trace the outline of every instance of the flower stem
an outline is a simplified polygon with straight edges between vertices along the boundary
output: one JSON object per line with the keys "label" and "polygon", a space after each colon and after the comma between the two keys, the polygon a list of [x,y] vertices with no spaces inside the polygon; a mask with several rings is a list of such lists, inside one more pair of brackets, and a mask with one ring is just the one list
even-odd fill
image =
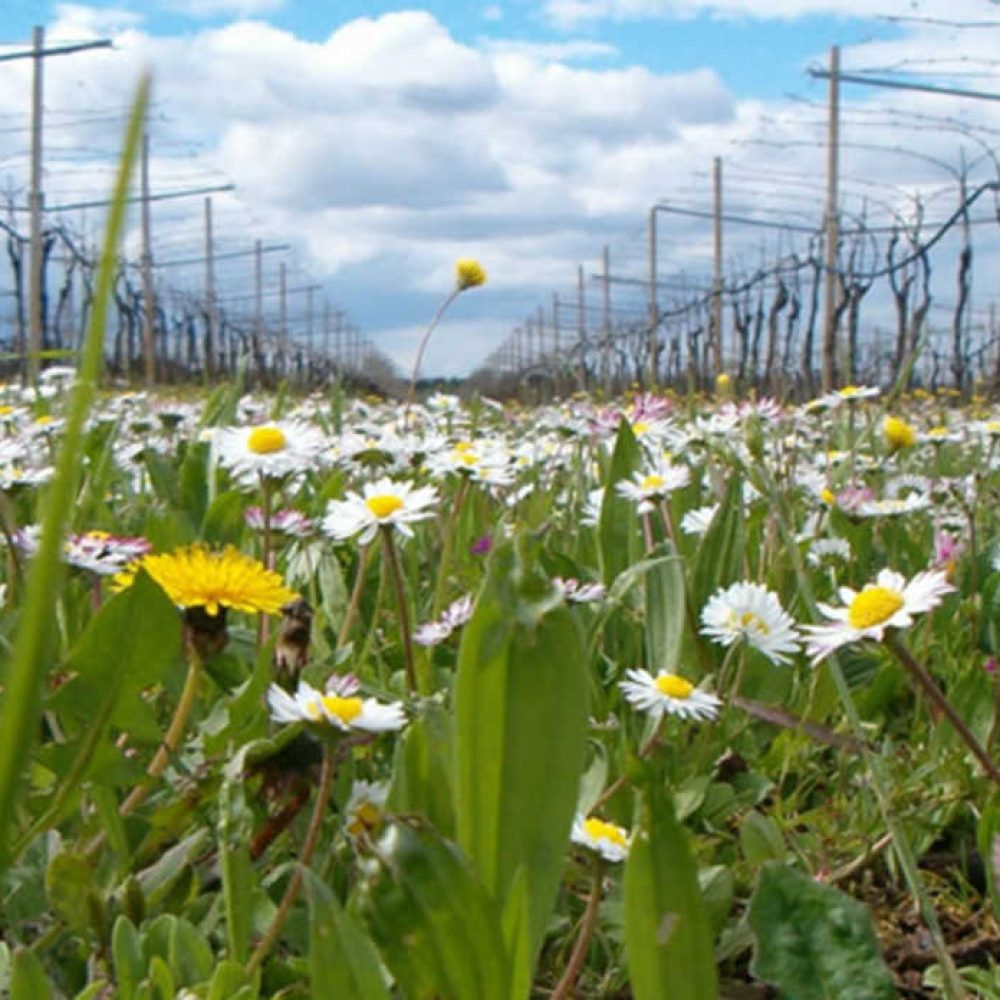
{"label": "flower stem", "polygon": [[603,866],[601,856],[595,855],[592,887],[581,923],[579,932],[567,966],[555,989],[551,995],[550,1000],[565,1000],[572,995],[573,988],[585,961],[587,952],[596,924],[602,892]]}
{"label": "flower stem", "polygon": [[384,554],[392,575],[398,608],[400,629],[404,652],[406,676],[408,691],[412,694],[417,690],[417,684],[406,594],[400,563],[392,534],[392,526],[386,526],[381,529]]}
{"label": "flower stem", "polygon": [[462,475],[442,541],[442,547],[432,605],[431,618],[436,619],[443,609],[444,599],[447,586],[447,578],[454,547],[454,538],[459,518],[469,491],[470,480],[466,475]]}
{"label": "flower stem", "polygon": [[153,759],[147,769],[145,780],[133,790],[121,804],[119,811],[122,816],[128,816],[146,799],[152,790],[154,781],[165,770],[170,759],[180,742],[196,699],[202,670],[202,658],[192,645],[189,649],[189,667],[184,687],[167,731]]}
{"label": "flower stem", "polygon": [[267,931],[258,944],[247,963],[245,970],[247,977],[252,976],[261,964],[276,941],[301,888],[303,868],[309,865],[317,844],[330,797],[336,765],[334,745],[328,743],[325,748],[318,792],[297,867],[290,880],[277,910]]}
{"label": "flower stem", "polygon": [[944,694],[937,685],[927,670],[910,652],[899,637],[892,633],[886,633],[885,644],[889,647],[920,687],[937,710],[947,717],[953,728],[980,763],[987,774],[994,783],[1000,786],[1000,770]]}
{"label": "flower stem", "polygon": [[456,285],[439,307],[424,334],[419,345],[411,377],[406,406],[404,410],[404,427],[409,428],[409,416],[410,408],[415,401],[416,385],[423,356],[431,335],[441,319],[446,310],[462,290],[461,286]]}
{"label": "flower stem", "polygon": [[347,609],[337,639],[337,647],[341,647],[346,643],[358,611],[365,575],[367,569],[370,553],[370,546],[365,545],[361,550],[358,556],[355,577]]}

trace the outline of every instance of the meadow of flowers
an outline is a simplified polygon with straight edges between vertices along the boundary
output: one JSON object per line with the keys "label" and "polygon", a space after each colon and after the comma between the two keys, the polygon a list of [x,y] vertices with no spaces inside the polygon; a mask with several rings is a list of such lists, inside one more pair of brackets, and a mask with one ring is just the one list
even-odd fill
{"label": "meadow of flowers", "polygon": [[223,387],[199,396],[104,392],[73,435],[74,370],[51,367],[33,390],[7,385],[0,401],[3,690],[0,767],[3,903],[2,988],[18,998],[78,997],[634,998],[1000,996],[999,874],[1000,542],[996,518],[1000,424],[988,403],[851,386],[802,406],[739,397],[725,378],[710,397],[639,394],[607,403],[581,396],[536,407],[438,394],[413,406],[330,391],[299,398]]}

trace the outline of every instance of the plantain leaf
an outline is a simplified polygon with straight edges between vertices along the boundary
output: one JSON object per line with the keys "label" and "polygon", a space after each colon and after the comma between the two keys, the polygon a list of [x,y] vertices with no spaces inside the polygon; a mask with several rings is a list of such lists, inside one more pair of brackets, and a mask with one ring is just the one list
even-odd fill
{"label": "plantain leaf", "polygon": [[243,784],[227,780],[222,785],[219,798],[218,840],[227,936],[228,957],[238,963],[245,963],[249,953],[254,878],[249,849],[252,832],[252,816],[246,804]]}
{"label": "plantain leaf", "polygon": [[626,863],[624,877],[624,925],[629,978],[636,1000],[716,1000],[717,992],[713,942],[709,920],[701,897],[697,869],[688,847],[685,833],[675,816],[671,797],[660,785],[649,785],[644,792],[640,820]]}
{"label": "plantain leaf", "polygon": [[743,481],[741,475],[733,474],[728,481],[720,506],[699,546],[692,584],[692,598],[697,609],[702,608],[709,597],[718,588],[742,578],[745,544],[743,490]]}
{"label": "plantain leaf", "polygon": [[614,448],[605,481],[598,531],[600,543],[601,564],[605,585],[610,585],[625,569],[637,561],[640,555],[638,526],[634,503],[616,493],[617,483],[630,477],[640,467],[642,453],[628,422],[623,418],[619,425]]}
{"label": "plantain leaf", "polygon": [[524,868],[528,896],[530,954],[537,955],[558,890],[585,760],[589,679],[583,644],[572,613],[549,599],[549,584],[528,571],[509,546],[496,552],[486,583],[462,637],[455,690],[457,747],[456,802],[458,842],[475,865],[487,890],[503,912],[518,869]]}
{"label": "plantain leaf", "polygon": [[341,906],[334,893],[309,869],[303,869],[303,878],[310,912],[309,935],[309,965],[313,996],[354,997],[376,1000],[388,1000],[389,994],[379,956],[374,944],[357,921]]}
{"label": "plantain leaf", "polygon": [[146,965],[143,955],[139,933],[129,918],[120,914],[115,922],[112,932],[112,954],[115,978],[117,983],[119,1000],[132,1000],[140,983],[144,976]]}
{"label": "plantain leaf", "polygon": [[375,856],[359,889],[359,906],[385,961],[406,996],[414,1000],[447,997],[451,1000],[507,1000],[508,971],[498,910],[458,847],[430,829],[419,829],[400,821],[390,822],[376,845]]}
{"label": "plantain leaf", "polygon": [[645,574],[645,597],[646,601],[644,625],[648,663],[652,672],[666,671],[677,674],[685,619],[685,590],[683,564],[672,543],[668,540],[650,554],[654,558],[663,554],[666,558],[659,562]]}
{"label": "plantain leaf", "polygon": [[747,917],[755,938],[755,950],[751,970],[755,977],[778,987],[782,994],[800,1000],[886,1000],[897,997],[891,974],[880,956],[878,943],[867,908],[831,885],[823,885],[791,867],[775,863],[764,866]]}
{"label": "plantain leaf", "polygon": [[52,993],[40,959],[30,950],[23,948],[17,948],[14,953],[12,967],[10,991],[10,1000],[52,1000]]}

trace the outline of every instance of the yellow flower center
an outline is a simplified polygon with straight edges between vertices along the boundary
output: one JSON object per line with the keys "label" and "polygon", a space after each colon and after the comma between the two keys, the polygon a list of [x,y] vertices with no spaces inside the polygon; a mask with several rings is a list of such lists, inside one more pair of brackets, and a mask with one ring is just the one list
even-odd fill
{"label": "yellow flower center", "polygon": [[472,451],[473,446],[471,442],[462,440],[456,443],[454,447],[454,451],[459,453]]}
{"label": "yellow flower center", "polygon": [[947,436],[949,432],[947,427],[941,426],[937,426],[932,428],[928,431],[928,435],[932,437],[942,437]]}
{"label": "yellow flower center", "polygon": [[760,634],[767,636],[770,630],[766,623],[760,616],[748,611],[741,613],[738,619],[739,627],[745,630],[754,630]]}
{"label": "yellow flower center", "polygon": [[825,503],[832,506],[836,504],[836,495],[828,488],[824,488],[820,493],[820,499]]}
{"label": "yellow flower center", "polygon": [[632,426],[633,433],[637,436],[640,436],[648,432],[650,424],[645,421],[637,421]]}
{"label": "yellow flower center", "polygon": [[690,682],[679,676],[671,674],[661,674],[656,678],[655,683],[659,692],[668,697],[680,700],[688,700],[694,687]]}
{"label": "yellow flower center", "polygon": [[284,450],[287,443],[286,435],[280,428],[273,426],[261,426],[253,429],[248,436],[247,445],[250,451],[256,454],[269,454]]}
{"label": "yellow flower center", "polygon": [[893,616],[904,604],[903,596],[893,589],[879,586],[869,586],[855,596],[850,605],[847,616],[848,622],[855,629],[866,629],[883,624]]}
{"label": "yellow flower center", "polygon": [[14,412],[14,407],[9,405],[0,406],[0,416],[8,416]]}
{"label": "yellow flower center", "polygon": [[987,422],[984,426],[985,430],[990,434],[1000,434],[1000,421],[994,421],[996,420]]}
{"label": "yellow flower center", "polygon": [[605,840],[623,848],[627,848],[627,839],[624,830],[614,824],[607,822],[595,817],[591,817],[585,820],[583,824],[584,829],[588,836],[595,840]]}
{"label": "yellow flower center", "polygon": [[648,490],[658,489],[664,486],[664,481],[662,477],[656,474],[652,474],[645,477],[641,482],[641,488]]}
{"label": "yellow flower center", "polygon": [[373,515],[380,520],[389,516],[404,507],[402,499],[395,495],[389,494],[379,494],[366,499],[366,504]]}
{"label": "yellow flower center", "polygon": [[472,452],[468,450],[461,450],[456,448],[453,453],[454,460],[458,463],[467,466],[473,466],[478,462],[476,455]]}
{"label": "yellow flower center", "polygon": [[861,391],[861,387],[854,385],[848,385],[839,390],[840,397],[851,398],[857,396]]}
{"label": "yellow flower center", "polygon": [[52,423],[56,418],[52,415],[42,415],[37,418],[35,422],[37,426],[44,426]]}
{"label": "yellow flower center", "polygon": [[348,723],[357,718],[362,713],[362,699],[358,697],[341,697],[334,695],[324,695],[321,700],[323,706],[329,714],[336,716],[343,722]]}

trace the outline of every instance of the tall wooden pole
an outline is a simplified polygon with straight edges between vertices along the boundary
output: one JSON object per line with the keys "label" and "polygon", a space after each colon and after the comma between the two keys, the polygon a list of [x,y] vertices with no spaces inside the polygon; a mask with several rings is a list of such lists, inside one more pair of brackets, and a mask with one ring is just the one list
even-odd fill
{"label": "tall wooden pole", "polygon": [[718,376],[724,372],[723,302],[722,297],[723,279],[722,180],[722,162],[720,156],[713,159],[713,297],[712,301],[713,331],[713,360],[714,374]]}
{"label": "tall wooden pole", "polygon": [[833,391],[836,381],[836,339],[835,318],[837,277],[836,272],[839,235],[838,210],[839,107],[839,85],[840,51],[838,46],[833,46],[830,51],[829,104],[827,163],[827,195],[824,248],[824,326],[822,356],[822,388],[824,393]]}
{"label": "tall wooden pole", "polygon": [[553,338],[553,350],[555,355],[558,356],[561,346],[560,300],[558,293],[553,292],[552,299],[552,316]]}
{"label": "tall wooden pole", "polygon": [[254,312],[253,343],[254,363],[258,368],[258,376],[263,377],[263,359],[262,354],[263,328],[263,247],[261,239],[256,239],[254,250]]}
{"label": "tall wooden pole", "polygon": [[605,389],[610,393],[612,382],[612,353],[611,336],[612,332],[611,311],[610,253],[609,248],[606,244],[602,250],[603,311],[602,373]]}
{"label": "tall wooden pole", "polygon": [[649,271],[648,290],[649,294],[648,375],[648,384],[650,389],[656,388],[657,380],[657,354],[659,315],[658,307],[657,254],[657,205],[650,207],[648,226],[648,263]]}
{"label": "tall wooden pole", "polygon": [[142,144],[141,173],[141,258],[140,262],[143,297],[143,347],[145,370],[145,381],[147,388],[152,388],[156,380],[154,331],[155,309],[152,272],[150,186],[149,177],[149,134],[144,132]]}
{"label": "tall wooden pole", "polygon": [[32,96],[30,187],[29,198],[30,220],[29,331],[27,363],[25,373],[28,384],[35,384],[40,366],[40,353],[44,342],[42,305],[43,249],[42,215],[43,211],[42,174],[43,60],[44,28],[36,26],[33,31],[32,63],[33,67]]}
{"label": "tall wooden pole", "polygon": [[206,328],[205,349],[205,362],[206,372],[209,377],[215,374],[217,322],[217,310],[214,265],[214,250],[212,204],[211,196],[204,198],[205,270]]}

